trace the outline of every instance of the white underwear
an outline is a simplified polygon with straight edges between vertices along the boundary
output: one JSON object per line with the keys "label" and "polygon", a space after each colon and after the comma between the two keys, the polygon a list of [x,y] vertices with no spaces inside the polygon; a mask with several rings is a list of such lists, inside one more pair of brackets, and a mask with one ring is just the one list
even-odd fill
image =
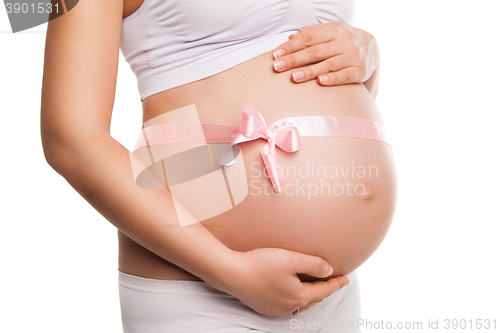
{"label": "white underwear", "polygon": [[217,332],[235,333],[244,332],[361,332],[355,328],[356,321],[361,318],[359,284],[356,271],[347,275],[350,281],[348,285],[309,309],[294,316],[290,314],[278,316],[267,316],[257,313],[236,298],[215,288],[201,281],[181,281],[149,279],[130,275],[119,272],[119,293],[124,333],[183,333],[198,332],[202,333]]}

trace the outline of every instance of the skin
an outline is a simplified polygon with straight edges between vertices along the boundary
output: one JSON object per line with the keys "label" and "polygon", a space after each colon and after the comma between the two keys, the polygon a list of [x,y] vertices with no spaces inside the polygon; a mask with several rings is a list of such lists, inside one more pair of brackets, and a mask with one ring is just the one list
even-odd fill
{"label": "skin", "polygon": [[[379,52],[375,38],[367,32],[340,22],[305,27],[289,37],[289,41],[279,46],[272,52],[274,57],[273,67],[276,72],[290,75],[291,81],[275,81],[270,72],[260,71],[273,59],[266,54],[218,75],[216,79],[210,78],[148,97],[143,104],[144,117],[145,121],[172,109],[190,104],[197,104],[201,121],[238,124],[239,119],[220,111],[225,110],[224,101],[228,101],[227,96],[241,96],[240,91],[232,89],[241,85],[242,80],[252,87],[252,77],[259,77],[253,85],[264,85],[271,91],[273,86],[287,87],[290,83],[300,85],[307,83],[309,89],[314,79],[323,87],[349,85],[353,87],[347,90],[359,92],[349,97],[343,96],[346,101],[358,100],[364,94],[352,84],[362,83],[375,99],[378,90]],[[216,218],[204,223],[214,235],[232,248],[244,251],[260,246],[277,246],[302,252],[321,256],[334,266],[336,275],[350,272],[367,258],[366,253],[371,254],[381,242],[391,220],[395,202],[395,188],[385,184],[395,185],[394,171],[390,163],[386,166],[389,176],[378,184],[372,184],[375,195],[371,192],[365,196],[363,205],[383,205],[386,209],[386,217],[379,215],[378,224],[373,230],[363,232],[370,238],[372,249],[362,249],[364,244],[355,246],[359,251],[364,252],[365,257],[350,255],[345,251],[338,250],[338,256],[333,256],[320,250],[311,250],[310,244],[300,245],[301,237],[293,241],[279,243],[278,236],[282,231],[265,229],[269,224],[256,225],[256,221],[266,221],[265,216],[256,216],[249,231],[244,224],[228,231],[217,226],[231,224],[236,225],[235,221],[257,207],[262,207],[256,202],[246,201],[249,211],[236,213],[233,219]],[[170,266],[157,258],[148,256],[147,252],[137,248],[133,251],[127,251],[127,246],[122,246],[120,268],[136,275],[144,274],[156,278],[197,280],[197,276],[189,274],[175,266]],[[353,114],[352,103],[343,111],[346,115],[370,119],[383,123],[375,110],[372,114],[366,112],[375,107],[369,103],[361,107],[365,112],[361,114]],[[335,214],[359,210],[363,206],[353,207],[346,202],[337,206]],[[256,149],[247,146],[242,149],[245,162],[259,155]],[[217,108],[217,113],[211,112],[210,98],[204,102],[203,95],[219,101]],[[383,157],[375,162],[384,164],[384,159],[391,160],[390,153],[382,151],[377,154]],[[262,231],[251,238],[249,247],[242,246],[249,238],[249,234],[256,229]],[[129,244],[128,249],[134,246],[124,235],[119,244]],[[228,102],[227,110],[232,110],[239,100]],[[276,235],[266,244],[263,240],[267,234]],[[277,69],[276,63],[282,59],[285,65]],[[300,310],[304,310],[318,302],[314,300]],[[304,73],[302,80],[296,79],[298,71]],[[355,239],[363,239],[362,233],[359,229]],[[274,114],[264,115],[268,121],[272,121]],[[346,146],[344,150],[348,151],[361,148]],[[281,100],[273,109],[285,106]],[[324,225],[315,233],[320,234],[325,231]],[[151,258],[150,265],[144,263],[144,258]],[[298,162],[296,159],[288,162],[287,166]],[[224,93],[217,98],[215,91]],[[331,252],[336,252],[335,247],[330,245]],[[305,150],[314,151],[314,145]],[[343,240],[337,239],[335,243],[340,244]],[[337,97],[332,103],[340,102]],[[377,151],[372,148],[365,148],[371,151]],[[251,101],[258,100],[257,95]],[[138,8],[131,8],[130,13]],[[238,232],[245,237],[238,237]],[[217,227],[210,229],[211,224]],[[334,240],[326,238],[330,243]],[[254,73],[251,78],[248,73]],[[300,275],[303,281],[305,275]],[[155,267],[154,271],[148,267]]]}
{"label": "skin", "polygon": [[277,72],[281,72],[296,68],[291,73],[291,79],[297,83],[305,82],[316,79],[319,84],[325,86],[341,85],[355,83],[363,83],[369,92],[376,98],[378,87],[378,75],[380,59],[379,49],[376,40],[370,33],[341,22],[334,22],[301,28],[296,34],[290,35],[289,41],[279,46],[273,51],[274,60],[273,66]]}
{"label": "skin", "polygon": [[323,278],[330,276],[332,272],[330,265],[319,257],[277,248],[264,248],[241,251],[230,249],[201,224],[188,228],[158,228],[157,225],[169,225],[175,221],[175,215],[168,191],[140,189],[133,180],[128,150],[110,136],[110,125],[115,91],[122,17],[124,12],[123,1],[86,0],[81,2],[71,11],[48,24],[42,90],[41,113],[41,131],[44,154],[49,165],[69,182],[75,190],[118,229],[120,233],[158,257],[170,262],[219,289],[234,295],[259,313],[273,315],[290,313],[299,307],[303,310],[330,295],[348,283],[345,277],[332,278],[325,281],[301,282],[296,273]]}
{"label": "skin", "polygon": [[[262,165],[259,151],[264,143],[260,140],[240,144],[248,181],[257,180],[259,193],[267,191],[268,195],[248,195],[243,202],[223,214],[202,222],[217,238],[232,249],[244,251],[265,247],[277,247],[322,257],[334,268],[334,275],[346,274],[354,270],[374,252],[387,232],[395,205],[395,174],[390,146],[379,142],[349,138],[336,138],[310,137],[301,139],[301,150],[292,154],[286,154],[277,149],[277,164],[297,169],[309,162],[318,165],[350,165],[353,160],[362,165],[376,165],[381,173],[378,178],[362,180],[368,192],[361,196],[317,196],[310,199],[305,195],[287,195],[288,184],[294,190],[294,176],[285,176],[284,196],[270,196],[270,183],[262,173],[258,178],[252,168],[254,162],[260,169]],[[200,121],[238,125],[240,117],[239,111],[246,105],[256,105],[268,124],[288,116],[321,115],[337,115],[369,119],[381,123],[382,120],[371,95],[362,84],[322,87],[313,80],[299,84],[290,81],[290,72],[275,73],[272,66],[272,51],[214,76],[150,96],[143,101],[144,120],[148,120],[171,110],[187,105],[196,104]],[[167,279],[182,274],[182,270],[151,258],[150,265],[154,269],[148,269],[144,259],[148,254],[135,255],[124,248],[120,269],[135,275],[142,274]],[[317,178],[306,179],[300,178],[300,182],[306,185],[317,183]],[[323,180],[333,186],[337,181],[333,179]],[[192,276],[182,276],[182,279],[197,279]],[[255,193],[253,186],[249,192]],[[141,263],[140,269],[135,268]]]}

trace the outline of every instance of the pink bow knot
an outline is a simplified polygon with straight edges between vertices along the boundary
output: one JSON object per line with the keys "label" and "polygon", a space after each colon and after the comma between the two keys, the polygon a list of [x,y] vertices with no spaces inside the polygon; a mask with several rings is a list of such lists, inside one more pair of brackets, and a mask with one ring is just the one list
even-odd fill
{"label": "pink bow knot", "polygon": [[269,141],[271,139],[277,136],[277,133],[273,131],[272,132],[269,128],[265,128],[263,132],[263,138]]}
{"label": "pink bow knot", "polygon": [[293,126],[279,126],[274,123],[267,127],[265,120],[259,112],[252,107],[246,106],[242,111],[242,116],[240,122],[239,130],[233,138],[229,145],[223,153],[218,164],[228,166],[235,163],[232,147],[237,144],[262,138],[268,141],[266,145],[261,149],[260,153],[275,192],[279,193],[283,182],[281,173],[276,167],[275,147],[277,146],[283,150],[289,152],[294,152],[300,149],[300,136],[297,127]]}

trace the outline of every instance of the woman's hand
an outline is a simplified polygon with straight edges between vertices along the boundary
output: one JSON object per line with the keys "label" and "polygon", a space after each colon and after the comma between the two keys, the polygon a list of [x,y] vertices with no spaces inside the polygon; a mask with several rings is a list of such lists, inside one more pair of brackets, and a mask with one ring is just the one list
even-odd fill
{"label": "woman's hand", "polygon": [[305,82],[317,78],[319,84],[326,86],[339,85],[354,83],[363,83],[370,78],[379,65],[379,50],[376,40],[370,33],[341,22],[336,22],[303,27],[295,34],[289,36],[289,40],[277,47],[274,51],[274,69],[279,72],[301,67],[291,73],[293,82]]}
{"label": "woman's hand", "polygon": [[303,282],[298,278],[297,273],[301,273],[320,278],[326,278],[334,273],[330,265],[319,257],[312,256],[277,248],[260,248],[245,252],[237,252],[231,272],[225,276],[227,287],[221,289],[230,293],[257,312],[266,315],[275,315],[290,314],[298,308],[302,312],[329,296],[349,283],[348,277],[340,276],[323,281]]}

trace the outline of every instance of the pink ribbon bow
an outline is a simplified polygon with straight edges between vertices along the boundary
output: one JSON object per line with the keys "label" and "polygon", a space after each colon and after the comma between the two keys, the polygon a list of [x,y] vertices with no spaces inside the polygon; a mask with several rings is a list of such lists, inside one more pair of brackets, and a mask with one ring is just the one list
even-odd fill
{"label": "pink ribbon bow", "polygon": [[294,152],[300,149],[300,138],[298,129],[294,126],[283,127],[273,123],[268,128],[262,115],[255,109],[247,105],[242,111],[242,116],[240,122],[239,130],[235,135],[229,145],[223,153],[218,164],[228,166],[235,163],[232,147],[237,144],[262,138],[268,141],[266,145],[261,149],[260,153],[275,192],[279,193],[283,182],[281,173],[276,168],[275,146],[279,147],[285,151],[290,152]]}

